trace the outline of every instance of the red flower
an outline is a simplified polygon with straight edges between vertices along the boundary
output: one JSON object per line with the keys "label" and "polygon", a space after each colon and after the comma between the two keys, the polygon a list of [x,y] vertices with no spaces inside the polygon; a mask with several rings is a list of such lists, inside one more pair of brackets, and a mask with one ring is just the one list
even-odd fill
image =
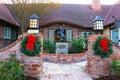
{"label": "red flower", "polygon": [[108,41],[105,37],[104,39],[100,40],[100,45],[102,49],[103,52],[107,52],[108,50]]}
{"label": "red flower", "polygon": [[27,41],[26,48],[31,51],[34,50],[34,46],[36,41],[36,37],[35,37],[31,35],[29,35]]}

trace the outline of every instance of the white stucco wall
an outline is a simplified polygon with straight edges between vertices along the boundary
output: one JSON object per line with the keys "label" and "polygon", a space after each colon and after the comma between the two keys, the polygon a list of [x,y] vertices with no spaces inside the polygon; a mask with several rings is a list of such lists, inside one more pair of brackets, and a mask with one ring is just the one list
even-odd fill
{"label": "white stucco wall", "polygon": [[109,36],[110,39],[110,31],[109,27],[105,27],[103,31],[103,35],[104,34]]}

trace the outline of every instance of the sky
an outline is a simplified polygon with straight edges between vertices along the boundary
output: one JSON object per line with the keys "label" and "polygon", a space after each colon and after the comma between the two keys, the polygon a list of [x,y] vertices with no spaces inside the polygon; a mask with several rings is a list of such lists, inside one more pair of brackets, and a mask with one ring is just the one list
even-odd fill
{"label": "sky", "polygon": [[[56,2],[63,3],[67,4],[65,3],[70,4],[91,4],[92,2],[92,0],[53,0]],[[108,5],[116,3],[118,0],[100,0],[101,2],[101,4],[108,4]],[[4,0],[3,1],[7,2],[9,2],[9,0]],[[1,0],[0,1],[1,4],[3,2],[1,1],[3,0]]]}
{"label": "sky", "polygon": [[[55,0],[58,1],[60,3],[75,4],[91,4],[92,2],[92,0]],[[108,5],[116,3],[118,0],[100,0],[101,2],[101,4],[108,4]]]}

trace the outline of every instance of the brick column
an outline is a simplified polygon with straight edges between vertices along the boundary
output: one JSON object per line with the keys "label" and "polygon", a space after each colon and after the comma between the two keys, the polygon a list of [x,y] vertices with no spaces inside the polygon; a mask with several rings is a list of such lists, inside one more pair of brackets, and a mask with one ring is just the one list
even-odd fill
{"label": "brick column", "polygon": [[24,75],[32,77],[42,77],[43,71],[43,64],[42,57],[32,57],[24,56],[23,60],[24,62]]}
{"label": "brick column", "polygon": [[[41,52],[38,56],[30,57],[23,54],[22,56],[23,58],[24,68],[23,66],[24,74],[25,76],[36,77],[42,77],[43,71],[43,60],[42,56],[43,52],[43,48],[41,46]],[[41,41],[41,44],[43,44],[43,37],[41,33],[37,33],[39,34],[35,34],[33,35],[38,36]],[[24,33],[23,36],[30,35],[28,33]]]}
{"label": "brick column", "polygon": [[[88,55],[87,59],[86,72],[88,72],[92,78],[96,78],[106,76],[110,74],[110,68],[111,60],[108,58],[101,59],[101,57],[100,56],[96,56],[92,53],[94,52],[92,48],[92,44],[95,42],[97,37],[101,35],[95,35],[97,34],[93,35],[92,35],[88,37]],[[100,36],[105,36],[108,37],[106,35],[102,35]]]}

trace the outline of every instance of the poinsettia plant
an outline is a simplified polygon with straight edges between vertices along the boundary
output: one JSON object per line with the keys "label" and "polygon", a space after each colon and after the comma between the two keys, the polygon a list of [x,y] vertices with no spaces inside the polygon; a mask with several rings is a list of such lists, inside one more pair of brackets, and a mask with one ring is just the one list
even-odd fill
{"label": "poinsettia plant", "polygon": [[114,53],[113,52],[113,47],[112,43],[108,38],[101,36],[99,36],[96,40],[94,44],[93,43],[92,48],[94,51],[94,55],[101,56],[102,60],[104,58],[108,58],[110,54]]}
{"label": "poinsettia plant", "polygon": [[31,35],[23,37],[22,41],[21,42],[21,49],[20,47],[21,52],[28,56],[35,56],[39,54],[41,50],[40,47],[41,47],[41,43],[38,37],[36,36]]}

